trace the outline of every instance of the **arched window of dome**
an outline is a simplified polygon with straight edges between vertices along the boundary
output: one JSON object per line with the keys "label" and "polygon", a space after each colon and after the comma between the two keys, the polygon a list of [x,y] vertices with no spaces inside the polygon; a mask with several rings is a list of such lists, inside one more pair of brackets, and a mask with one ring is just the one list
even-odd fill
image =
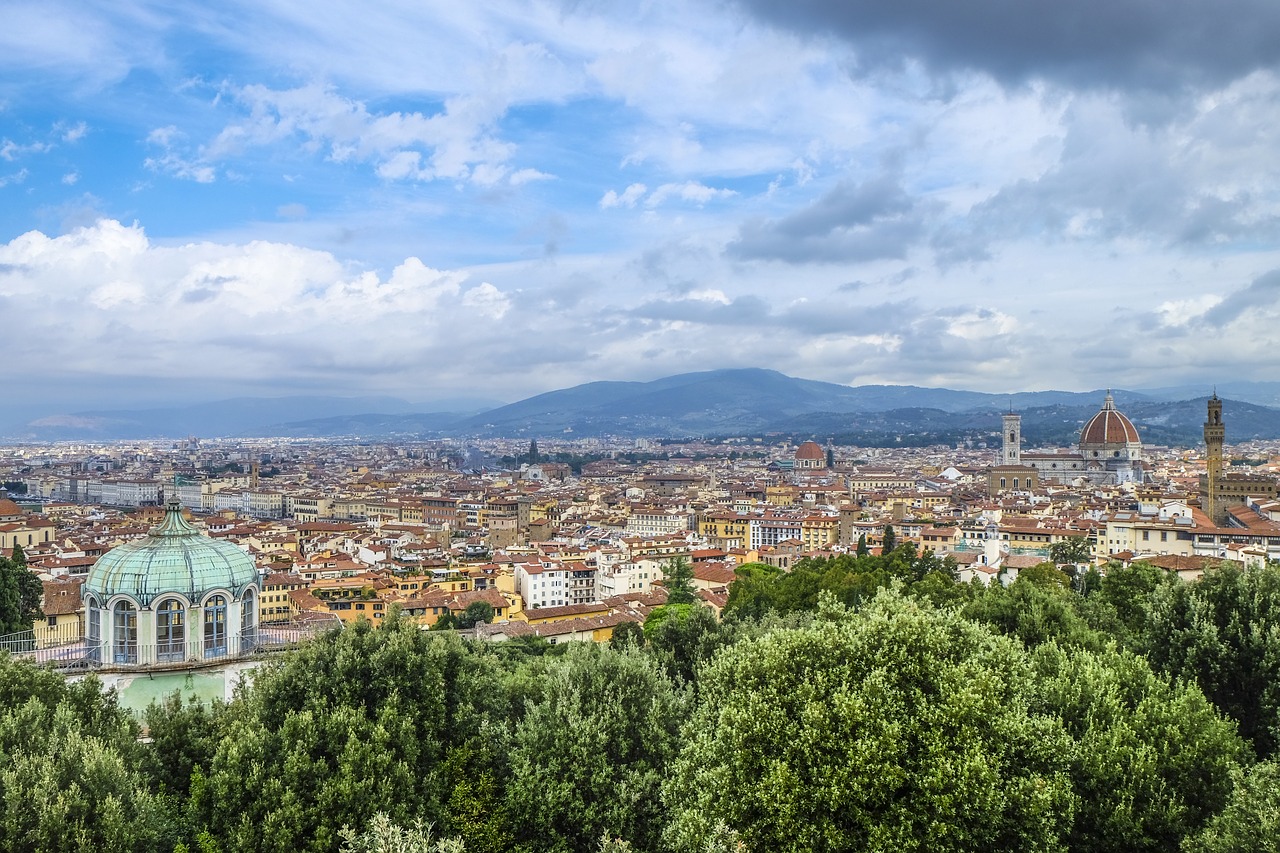
{"label": "arched window of dome", "polygon": [[185,660],[186,618],[186,610],[181,601],[174,598],[168,598],[161,602],[156,612],[157,626],[157,660],[164,662],[173,662]]}
{"label": "arched window of dome", "polygon": [[137,611],[131,601],[119,601],[112,610],[112,661],[119,664],[136,664],[138,660],[138,638]]}
{"label": "arched window of dome", "polygon": [[222,595],[213,595],[204,604],[204,654],[205,658],[224,656],[227,652],[227,598]]}
{"label": "arched window of dome", "polygon": [[90,595],[85,602],[85,606],[88,623],[86,629],[86,642],[89,658],[94,661],[101,661],[101,613],[97,599]]}
{"label": "arched window of dome", "polygon": [[253,589],[247,589],[244,594],[241,601],[241,651],[250,651],[257,643],[257,598]]}

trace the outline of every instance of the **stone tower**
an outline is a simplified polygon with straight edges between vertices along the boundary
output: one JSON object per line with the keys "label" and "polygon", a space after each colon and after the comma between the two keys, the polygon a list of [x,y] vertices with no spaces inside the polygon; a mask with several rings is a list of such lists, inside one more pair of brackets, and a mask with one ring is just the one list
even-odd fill
{"label": "stone tower", "polygon": [[1011,412],[1003,416],[1003,433],[1001,465],[1021,465],[1020,451],[1021,439],[1021,420],[1020,415]]}
{"label": "stone tower", "polygon": [[1207,401],[1207,418],[1203,428],[1203,435],[1207,450],[1207,473],[1203,508],[1206,514],[1217,524],[1221,524],[1225,515],[1225,508],[1219,494],[1222,471],[1223,445],[1225,436],[1225,427],[1222,421],[1222,402],[1215,394]]}

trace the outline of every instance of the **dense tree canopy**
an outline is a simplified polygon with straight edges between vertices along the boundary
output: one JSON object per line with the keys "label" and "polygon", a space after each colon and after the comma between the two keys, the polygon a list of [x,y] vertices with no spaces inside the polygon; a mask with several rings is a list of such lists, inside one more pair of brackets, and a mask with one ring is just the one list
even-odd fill
{"label": "dense tree canopy", "polygon": [[904,542],[886,553],[799,560],[789,573],[760,563],[740,567],[722,620],[693,600],[653,610],[644,628],[619,626],[610,644],[551,643],[539,636],[489,644],[448,631],[424,632],[396,615],[376,628],[362,621],[266,663],[232,701],[205,706],[171,697],[145,714],[146,731],[90,678],[70,684],[57,674],[0,655],[0,850],[471,851],[475,853],[673,853],[880,850],[1242,851],[1275,849],[1280,795],[1275,759],[1280,672],[1280,568],[1216,569],[1192,584],[1142,564],[1071,575],[1049,563],[1026,570],[1009,586],[957,583],[953,566]]}

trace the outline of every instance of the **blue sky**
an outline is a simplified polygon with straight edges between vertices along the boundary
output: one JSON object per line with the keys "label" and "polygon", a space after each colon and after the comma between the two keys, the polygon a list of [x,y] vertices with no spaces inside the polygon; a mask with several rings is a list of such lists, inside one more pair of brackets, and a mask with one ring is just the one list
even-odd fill
{"label": "blue sky", "polygon": [[1276,378],[1280,288],[1280,6],[1268,0],[1023,2],[927,0],[681,2],[299,3],[3,2],[0,32],[0,312],[8,318],[0,380],[30,413],[286,393],[391,394],[416,402],[471,396],[509,400],[596,379],[648,379],[693,369],[755,365],[844,384],[904,383],[996,391],[1130,387]]}

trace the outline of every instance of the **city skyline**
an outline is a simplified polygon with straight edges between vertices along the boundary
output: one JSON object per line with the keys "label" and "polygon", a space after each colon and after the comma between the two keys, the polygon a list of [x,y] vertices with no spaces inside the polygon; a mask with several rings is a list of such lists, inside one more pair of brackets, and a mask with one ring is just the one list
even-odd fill
{"label": "city skyline", "polygon": [[1147,4],[972,4],[742,3],[608,4],[519,2],[464,9],[445,4],[237,4],[181,11],[153,2],[8,4],[0,46],[0,303],[7,319],[0,378],[15,401],[62,411],[251,395],[390,394],[414,401],[467,396],[512,400],[597,379],[652,379],[693,369],[760,366],[839,384],[909,384],[993,392],[1271,380],[1278,364],[1269,335],[1280,315],[1279,175],[1276,170],[1280,9],[1262,2]]}

